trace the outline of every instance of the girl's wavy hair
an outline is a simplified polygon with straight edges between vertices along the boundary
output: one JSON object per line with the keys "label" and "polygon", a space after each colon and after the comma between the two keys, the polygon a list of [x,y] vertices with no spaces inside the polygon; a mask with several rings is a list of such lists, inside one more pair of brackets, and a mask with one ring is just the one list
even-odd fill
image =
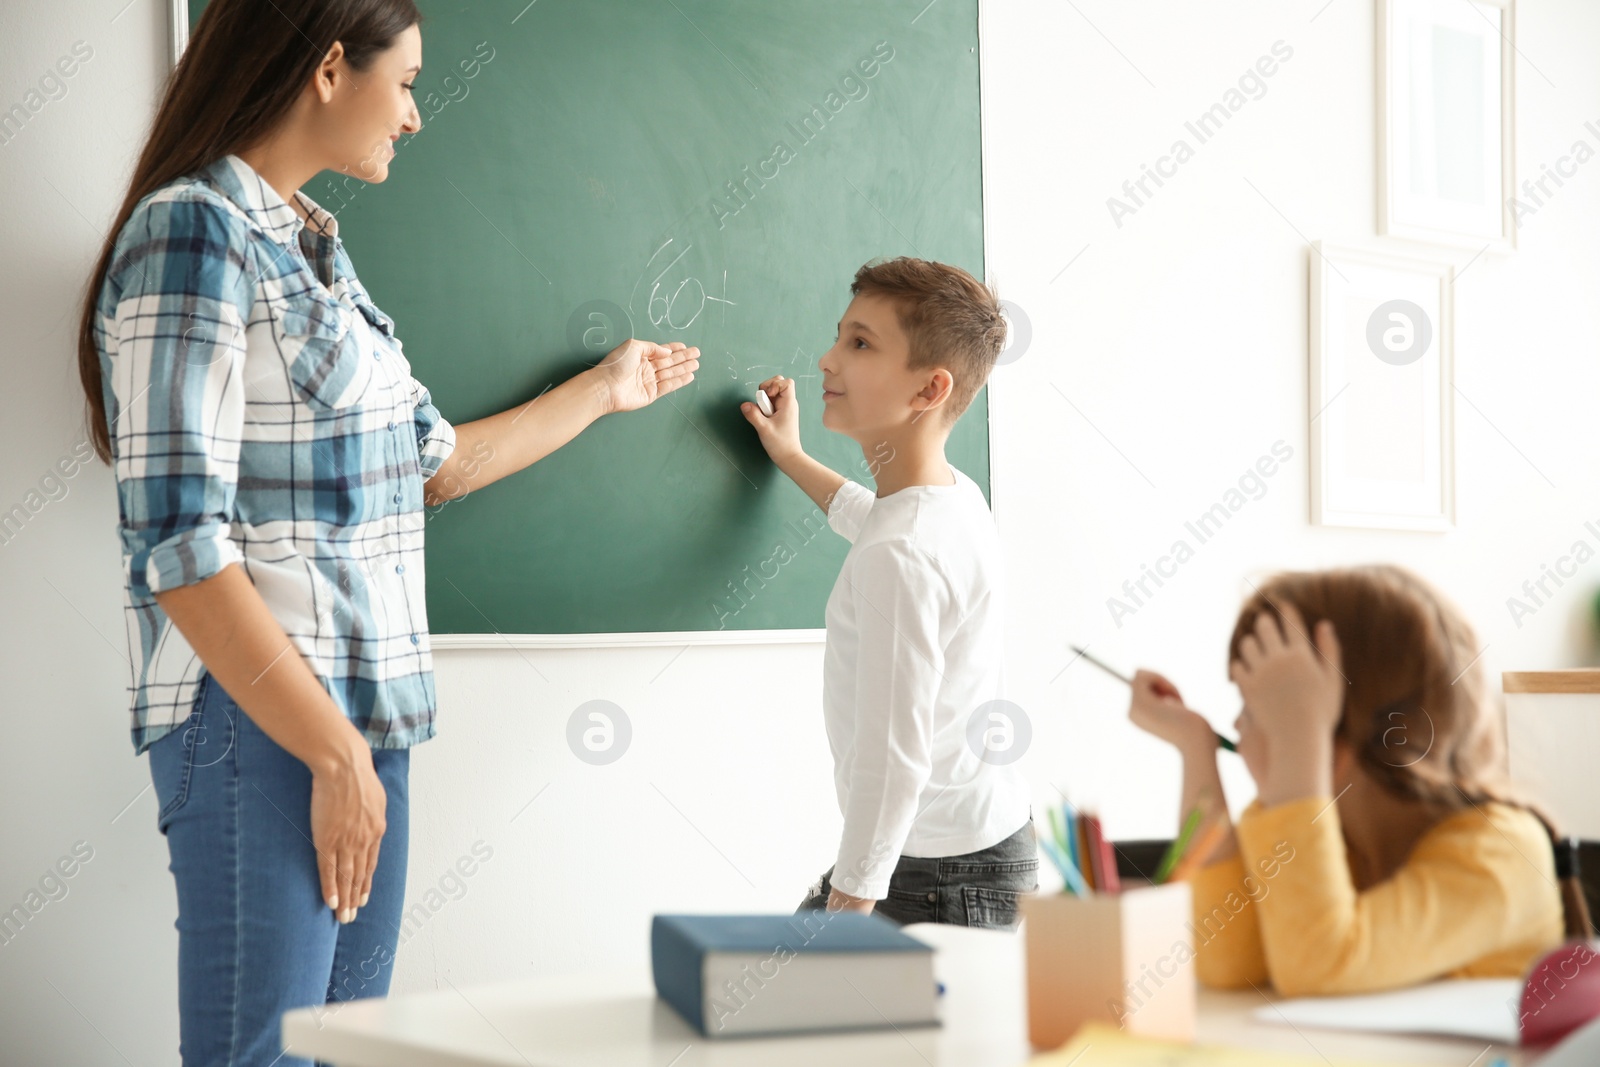
{"label": "girl's wavy hair", "polygon": [[139,201],[162,186],[261,141],[284,119],[335,42],[342,43],[345,62],[358,75],[407,28],[422,22],[414,0],[213,0],[199,19],[181,59],[169,75],[160,102],[125,195],[88,281],[78,331],[78,363],[85,399],[87,428],[97,457],[109,463],[112,450],[96,335],[98,299],[110,267],[116,240]]}
{"label": "girl's wavy hair", "polygon": [[1477,639],[1465,616],[1420,577],[1398,566],[1380,564],[1313,572],[1283,572],[1262,583],[1242,606],[1228,646],[1229,663],[1239,658],[1240,646],[1265,611],[1283,625],[1282,604],[1292,604],[1303,618],[1308,637],[1320,619],[1334,624],[1342,654],[1342,671],[1348,683],[1336,736],[1348,745],[1361,767],[1378,785],[1399,798],[1449,810],[1496,802],[1527,809],[1543,823],[1555,850],[1569,936],[1588,938],[1593,933],[1576,872],[1575,843],[1561,837],[1545,810],[1514,788],[1509,778],[1503,711],[1487,694]]}

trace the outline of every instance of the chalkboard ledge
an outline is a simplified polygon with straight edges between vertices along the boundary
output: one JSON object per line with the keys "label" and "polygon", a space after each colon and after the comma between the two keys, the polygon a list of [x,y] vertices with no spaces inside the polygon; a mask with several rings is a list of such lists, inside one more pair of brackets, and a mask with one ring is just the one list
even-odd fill
{"label": "chalkboard ledge", "polygon": [[688,645],[745,645],[824,644],[826,629],[790,629],[644,632],[632,633],[546,634],[431,634],[430,639],[433,650],[510,648],[515,649],[542,648],[653,647],[674,647]]}

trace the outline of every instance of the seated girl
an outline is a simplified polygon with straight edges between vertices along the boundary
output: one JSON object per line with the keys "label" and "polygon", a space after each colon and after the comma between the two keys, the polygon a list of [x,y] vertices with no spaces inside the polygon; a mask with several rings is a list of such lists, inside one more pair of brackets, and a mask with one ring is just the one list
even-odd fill
{"label": "seated girl", "polygon": [[[1258,588],[1239,615],[1229,646],[1229,673],[1243,697],[1238,748],[1259,793],[1193,878],[1196,975],[1208,986],[1274,985],[1285,996],[1372,992],[1443,977],[1518,976],[1565,936],[1588,936],[1588,918],[1572,878],[1558,885],[1555,836],[1543,814],[1516,797],[1507,784],[1503,718],[1484,689],[1479,647],[1469,624],[1418,577],[1392,565],[1278,575]],[[1199,805],[1207,818],[1227,819],[1212,728],[1161,675],[1141,670],[1135,677],[1130,719],[1178,748],[1183,760],[1183,814]]]}

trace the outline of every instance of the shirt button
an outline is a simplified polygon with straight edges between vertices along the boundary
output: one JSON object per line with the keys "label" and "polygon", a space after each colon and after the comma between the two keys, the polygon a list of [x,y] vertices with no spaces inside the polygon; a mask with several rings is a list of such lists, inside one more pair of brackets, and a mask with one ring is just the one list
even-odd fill
{"label": "shirt button", "polygon": [[400,493],[396,493],[393,497],[393,502],[397,504],[402,503],[402,496]]}
{"label": "shirt button", "polygon": [[931,891],[927,893],[927,900],[930,902],[936,902],[937,898],[937,893]]}
{"label": "shirt button", "polygon": [[381,352],[374,350],[374,360],[381,360]]}
{"label": "shirt button", "polygon": [[397,423],[392,420],[387,424],[387,428],[391,431],[393,431],[396,429]]}
{"label": "shirt button", "polygon": [[410,637],[411,643],[417,646],[420,642],[419,635],[413,633]]}
{"label": "shirt button", "polygon": [[396,574],[403,574],[405,570],[404,564],[397,564],[394,569]]}

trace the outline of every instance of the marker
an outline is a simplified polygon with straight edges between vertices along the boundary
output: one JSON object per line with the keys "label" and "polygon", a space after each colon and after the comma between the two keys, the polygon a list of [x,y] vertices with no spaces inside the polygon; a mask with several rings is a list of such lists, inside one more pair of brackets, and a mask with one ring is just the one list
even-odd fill
{"label": "marker", "polygon": [[[1083,648],[1073,645],[1068,646],[1082,658],[1104,672],[1131,687],[1133,683],[1130,677],[1119,672],[1092,656]],[[1221,734],[1213,731],[1219,747],[1231,752],[1237,752],[1237,746],[1235,742]]]}
{"label": "marker", "polygon": [[759,409],[764,416],[770,417],[775,413],[771,400],[763,389],[758,388],[756,391],[756,401]]}

